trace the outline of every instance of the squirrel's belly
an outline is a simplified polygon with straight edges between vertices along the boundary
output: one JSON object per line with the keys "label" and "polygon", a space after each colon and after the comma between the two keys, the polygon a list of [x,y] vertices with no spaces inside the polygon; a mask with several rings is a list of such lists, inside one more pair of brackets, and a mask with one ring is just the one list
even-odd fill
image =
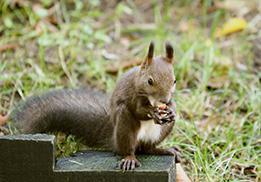
{"label": "squirrel's belly", "polygon": [[153,120],[149,120],[147,121],[141,121],[141,126],[138,132],[137,136],[137,140],[140,141],[147,143],[153,143],[158,141],[161,135],[162,126],[158,124],[155,124]]}

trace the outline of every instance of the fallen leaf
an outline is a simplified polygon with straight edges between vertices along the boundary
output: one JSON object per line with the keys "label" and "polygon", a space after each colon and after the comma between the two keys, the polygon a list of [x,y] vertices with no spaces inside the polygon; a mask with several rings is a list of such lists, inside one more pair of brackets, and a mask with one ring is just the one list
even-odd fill
{"label": "fallen leaf", "polygon": [[225,76],[215,77],[211,78],[208,83],[208,87],[215,89],[217,89],[222,88],[227,82],[228,84],[228,77],[227,75],[223,75]]}
{"label": "fallen leaf", "polygon": [[16,44],[7,44],[3,45],[0,45],[0,52],[1,52],[11,49],[15,49],[20,45]]}
{"label": "fallen leaf", "polygon": [[39,4],[34,4],[32,8],[34,12],[38,17],[43,18],[47,17],[48,15],[48,10],[44,8]]}
{"label": "fallen leaf", "polygon": [[180,163],[177,163],[176,166],[176,182],[191,182],[191,181],[184,170]]}
{"label": "fallen leaf", "polygon": [[118,60],[119,58],[116,54],[108,52],[108,51],[104,49],[103,51],[102,49],[102,55],[105,59],[110,60]]}
{"label": "fallen leaf", "polygon": [[215,6],[220,9],[220,8],[223,9],[227,10],[233,13],[234,15],[242,17],[248,14],[249,13],[257,10],[259,5],[257,4],[260,2],[256,1],[252,1],[238,0],[226,0],[222,1],[217,1],[215,2]]}
{"label": "fallen leaf", "polygon": [[230,19],[224,24],[222,28],[218,29],[215,34],[216,39],[217,38],[231,34],[236,32],[241,31],[245,29],[247,25],[247,22],[242,18],[232,18]]}
{"label": "fallen leaf", "polygon": [[125,47],[129,47],[130,43],[130,39],[125,37],[122,37],[120,40],[121,44]]}
{"label": "fallen leaf", "polygon": [[7,120],[7,116],[4,116],[0,115],[0,126],[4,125],[5,124]]}
{"label": "fallen leaf", "polygon": [[125,61],[118,61],[114,64],[109,64],[106,68],[106,72],[110,74],[118,74],[116,73],[120,70],[124,70],[134,66],[136,66],[140,64],[141,64],[142,60],[140,59],[131,59],[133,60]]}
{"label": "fallen leaf", "polygon": [[181,32],[185,32],[189,31],[189,27],[190,29],[188,21],[182,21],[179,23],[179,27],[178,27]]}

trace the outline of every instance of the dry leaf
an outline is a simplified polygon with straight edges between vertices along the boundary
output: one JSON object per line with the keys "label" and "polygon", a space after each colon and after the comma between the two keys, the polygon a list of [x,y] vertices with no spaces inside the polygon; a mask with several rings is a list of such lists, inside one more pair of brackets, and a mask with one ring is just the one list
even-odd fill
{"label": "dry leaf", "polygon": [[247,25],[247,22],[242,18],[232,18],[230,19],[225,23],[221,29],[218,29],[216,33],[215,32],[215,37],[219,38],[220,37],[228,35],[235,32],[241,31],[245,29]]}
{"label": "dry leaf", "polygon": [[185,32],[189,31],[189,27],[190,29],[189,24],[187,21],[182,21],[179,23],[179,27],[178,27],[181,32]]}
{"label": "dry leaf", "polygon": [[3,52],[7,50],[14,50],[15,49],[20,45],[16,44],[11,44],[13,43],[10,44],[0,45],[0,52]]}
{"label": "dry leaf", "polygon": [[222,88],[228,81],[228,79],[227,75],[223,75],[225,76],[215,77],[210,79],[208,83],[208,87],[210,87],[216,89]]}
{"label": "dry leaf", "polygon": [[102,52],[101,51],[103,57],[108,60],[118,60],[119,58],[116,54],[108,52],[107,50],[103,49]]}
{"label": "dry leaf", "polygon": [[177,163],[176,166],[176,182],[191,182],[191,181],[185,172],[180,163]]}
{"label": "dry leaf", "polygon": [[7,120],[7,116],[4,116],[0,115],[0,126],[4,125]]}
{"label": "dry leaf", "polygon": [[140,59],[130,59],[132,60],[124,61],[118,61],[114,63],[116,64],[109,64],[106,68],[106,72],[110,74],[117,74],[119,70],[124,70],[138,65],[141,64],[142,60]]}
{"label": "dry leaf", "polygon": [[195,29],[196,23],[194,20],[181,20],[178,26],[178,30],[181,32],[187,32]]}

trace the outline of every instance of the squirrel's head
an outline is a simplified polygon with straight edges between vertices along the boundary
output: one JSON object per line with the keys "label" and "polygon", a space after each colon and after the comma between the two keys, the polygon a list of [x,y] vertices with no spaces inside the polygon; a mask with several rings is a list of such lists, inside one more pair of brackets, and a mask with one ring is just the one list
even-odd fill
{"label": "squirrel's head", "polygon": [[155,57],[153,56],[154,52],[154,44],[155,43],[151,42],[149,48],[146,58],[140,66],[139,76],[136,79],[136,87],[138,95],[147,97],[151,105],[155,106],[159,103],[169,103],[172,95],[175,89],[176,81],[174,74],[173,65],[172,66],[173,60],[173,47],[167,42],[165,46],[166,52],[166,56],[161,56]]}

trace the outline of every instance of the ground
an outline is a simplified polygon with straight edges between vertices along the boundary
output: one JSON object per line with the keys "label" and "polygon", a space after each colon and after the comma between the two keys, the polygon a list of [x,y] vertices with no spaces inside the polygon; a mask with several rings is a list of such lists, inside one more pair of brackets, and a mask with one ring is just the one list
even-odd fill
{"label": "ground", "polygon": [[[139,0],[133,1],[87,1],[73,0],[63,1],[41,0],[32,1],[26,0],[0,1],[0,113],[5,114],[11,111],[17,102],[29,96],[55,88],[77,87],[89,84],[109,92],[114,88],[115,82],[125,69],[137,64],[144,58],[148,45],[151,40],[155,42],[157,54],[164,54],[164,42],[168,41],[173,44],[175,51],[174,69],[177,80],[177,87],[173,99],[177,103],[178,120],[172,135],[164,142],[163,147],[175,146],[182,151],[183,163],[189,175],[193,181],[260,181],[261,177],[260,167],[261,161],[261,88],[260,84],[261,76],[261,58],[260,17],[261,3],[257,0],[246,1],[240,0],[207,0],[163,1],[165,2]],[[57,155],[67,155],[82,147],[76,138],[58,133],[59,142]],[[9,128],[4,132],[14,133],[13,129]]]}

